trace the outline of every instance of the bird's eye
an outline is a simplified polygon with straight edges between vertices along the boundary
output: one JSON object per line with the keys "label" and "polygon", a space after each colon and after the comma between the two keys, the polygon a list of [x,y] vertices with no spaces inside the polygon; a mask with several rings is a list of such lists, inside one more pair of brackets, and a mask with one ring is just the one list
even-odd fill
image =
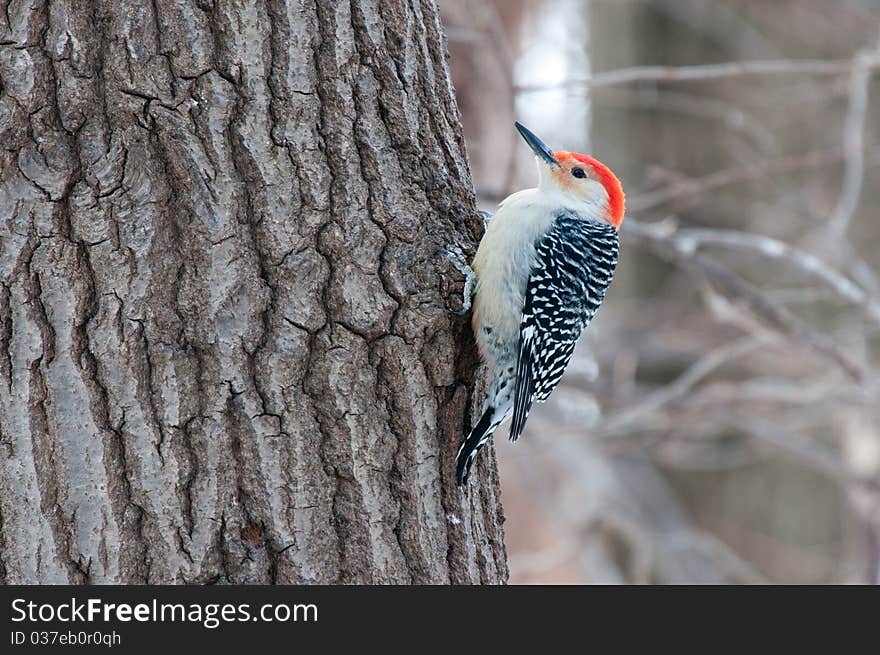
{"label": "bird's eye", "polygon": [[573,168],[571,172],[574,177],[579,178],[583,178],[587,177],[585,171],[581,168],[577,167],[578,168]]}

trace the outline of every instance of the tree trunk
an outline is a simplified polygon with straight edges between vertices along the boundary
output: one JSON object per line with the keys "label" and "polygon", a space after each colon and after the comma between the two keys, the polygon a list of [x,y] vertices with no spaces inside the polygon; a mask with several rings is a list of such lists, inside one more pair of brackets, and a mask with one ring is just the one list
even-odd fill
{"label": "tree trunk", "polygon": [[504,582],[507,575],[497,477],[491,457],[465,492],[454,486],[454,455],[470,409],[476,359],[467,321],[450,316],[451,272],[434,252],[452,241],[472,252],[480,228],[434,0],[266,1],[191,0],[10,2],[0,16],[0,563],[0,582],[11,583],[431,583]]}

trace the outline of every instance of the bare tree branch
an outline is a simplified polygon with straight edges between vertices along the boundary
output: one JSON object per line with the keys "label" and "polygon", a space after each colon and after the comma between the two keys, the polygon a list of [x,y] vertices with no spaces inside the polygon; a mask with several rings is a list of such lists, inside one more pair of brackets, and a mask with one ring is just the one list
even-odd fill
{"label": "bare tree branch", "polygon": [[567,80],[561,84],[545,84],[517,85],[516,90],[521,93],[541,91],[563,87],[588,88],[604,87],[646,81],[667,82],[695,81],[759,75],[791,75],[798,74],[821,75],[840,75],[849,73],[853,67],[853,62],[849,60],[808,60],[782,59],[780,60],[761,60],[675,67],[669,66],[649,66],[625,68]]}
{"label": "bare tree branch", "polygon": [[869,297],[867,293],[854,282],[815,256],[782,241],[754,233],[732,230],[706,229],[683,229],[676,232],[680,247],[693,252],[703,246],[719,246],[758,254],[763,257],[784,262],[822,281],[844,299],[862,308],[870,319],[880,326],[880,303],[877,299]]}
{"label": "bare tree branch", "polygon": [[880,65],[880,47],[858,52],[853,60],[850,80],[849,103],[844,132],[844,148],[846,155],[843,185],[839,199],[830,221],[830,226],[834,234],[839,237],[844,235],[857,209],[864,179],[865,124],[868,108],[870,83],[873,71]]}
{"label": "bare tree branch", "polygon": [[657,228],[643,225],[634,220],[630,219],[623,223],[628,234],[648,247],[661,258],[674,262],[700,274],[729,297],[741,303],[757,317],[787,336],[797,339],[810,348],[834,361],[856,382],[861,383],[865,380],[864,368],[840,349],[833,339],[815,331],[811,326],[785,309],[774,305],[756,288],[741,277],[723,266],[697,253],[673,234],[665,233]]}
{"label": "bare tree branch", "polygon": [[[672,201],[703,195],[713,190],[736,183],[763,178],[769,175],[781,175],[803,170],[821,169],[844,160],[846,154],[841,147],[792,155],[776,159],[723,169],[695,179],[681,181],[654,191],[633,194],[627,198],[627,207],[629,211],[645,211]],[[872,166],[880,163],[880,149],[875,148],[867,158],[866,163]]]}
{"label": "bare tree branch", "polygon": [[750,335],[712,351],[702,356],[674,381],[658,389],[637,404],[614,414],[603,420],[600,429],[601,435],[606,436],[613,433],[620,433],[628,428],[637,429],[639,419],[686,395],[702,380],[708,375],[731,360],[739,358],[770,342],[769,338],[754,337]]}

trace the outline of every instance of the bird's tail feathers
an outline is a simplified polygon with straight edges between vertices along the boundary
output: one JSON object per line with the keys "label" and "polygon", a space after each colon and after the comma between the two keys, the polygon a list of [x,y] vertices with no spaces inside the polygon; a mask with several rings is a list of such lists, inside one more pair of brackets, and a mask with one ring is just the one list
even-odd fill
{"label": "bird's tail feathers", "polygon": [[498,416],[495,407],[487,406],[480,419],[463,442],[458,452],[456,460],[457,464],[457,481],[459,485],[466,484],[474,461],[479,451],[488,441],[497,427],[503,420],[504,416]]}

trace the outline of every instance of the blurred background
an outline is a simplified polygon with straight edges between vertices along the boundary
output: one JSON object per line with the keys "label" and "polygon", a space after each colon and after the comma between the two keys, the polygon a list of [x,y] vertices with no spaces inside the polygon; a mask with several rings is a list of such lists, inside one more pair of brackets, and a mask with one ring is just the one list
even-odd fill
{"label": "blurred background", "polygon": [[512,583],[880,583],[880,247],[880,0],[440,0],[474,179],[482,209],[492,210],[503,196],[535,183],[534,159],[511,125],[518,118],[554,148],[590,152],[617,172],[627,194],[627,215],[621,234],[621,262],[606,302],[580,344],[563,383],[548,402],[533,409],[525,435],[514,447],[501,437],[496,442],[507,518],[506,529]]}

